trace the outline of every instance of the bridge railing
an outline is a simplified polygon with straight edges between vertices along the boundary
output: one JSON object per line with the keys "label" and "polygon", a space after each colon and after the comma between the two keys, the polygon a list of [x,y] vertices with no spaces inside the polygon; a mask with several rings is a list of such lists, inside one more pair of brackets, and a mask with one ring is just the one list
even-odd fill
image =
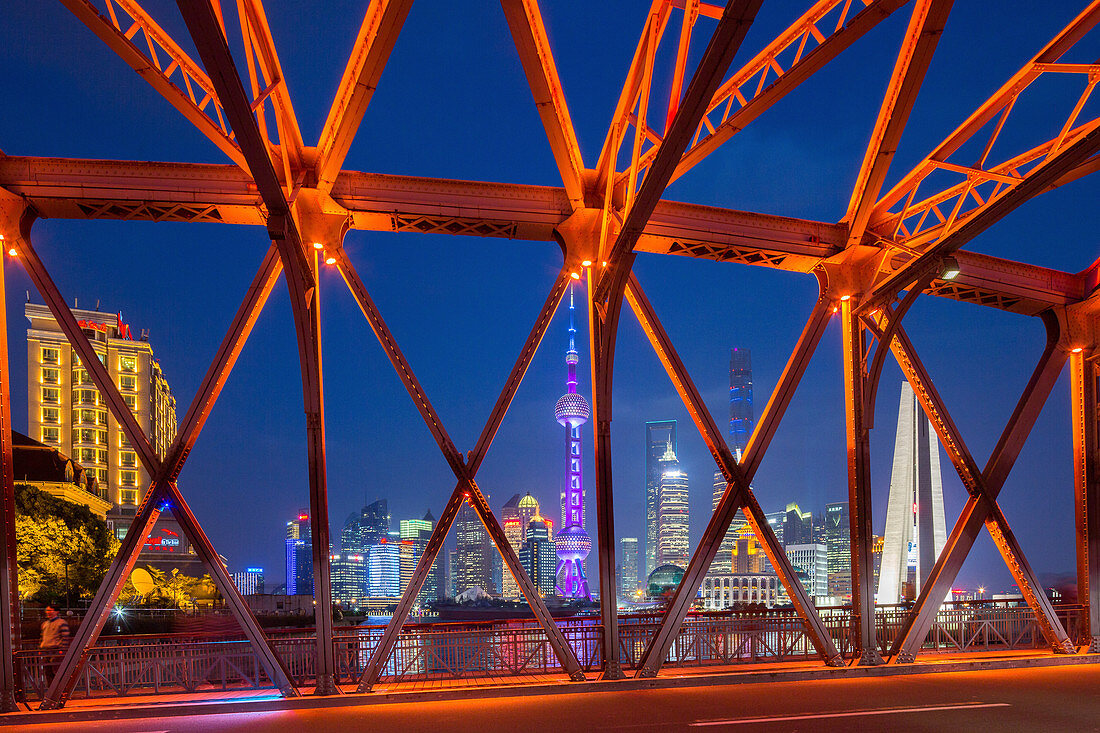
{"label": "bridge railing", "polygon": [[[106,637],[92,651],[74,693],[74,697],[105,697],[269,688],[272,684],[250,644],[242,639],[212,639],[186,635]],[[456,680],[485,677],[521,679],[562,673],[541,627],[529,620],[466,623],[433,623],[409,625],[400,636],[380,682],[384,683]],[[669,652],[665,667],[714,667],[817,658],[803,620],[791,611],[773,610],[766,612],[713,612],[688,616]],[[942,608],[921,650],[934,653],[979,652],[1042,648],[1047,646],[1029,607],[979,606]],[[343,629],[335,637],[338,684],[356,683],[385,627],[363,626]],[[313,681],[315,639],[311,630],[270,633],[273,644],[296,684],[307,686]],[[601,668],[602,627],[595,618],[559,619],[559,626],[587,672]],[[621,659],[625,668],[635,668],[660,621],[659,615],[620,616]],[[16,653],[23,687],[28,699],[39,699],[60,659],[55,652],[33,649]],[[850,609],[824,607],[819,613],[839,649],[848,658],[852,653]],[[892,607],[877,610],[878,641],[885,655],[908,609]],[[1077,627],[1080,606],[1059,606],[1056,613],[1071,636]]]}

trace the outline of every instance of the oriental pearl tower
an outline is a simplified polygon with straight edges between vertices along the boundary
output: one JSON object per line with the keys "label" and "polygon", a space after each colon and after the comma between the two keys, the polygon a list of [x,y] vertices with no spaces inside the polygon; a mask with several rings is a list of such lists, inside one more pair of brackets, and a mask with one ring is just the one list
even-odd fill
{"label": "oriental pearl tower", "polygon": [[579,427],[589,419],[591,410],[587,400],[577,392],[577,380],[576,369],[579,359],[575,346],[575,332],[573,293],[571,285],[570,300],[569,348],[566,353],[567,377],[567,392],[556,402],[555,413],[557,421],[567,428],[566,453],[566,477],[562,492],[562,528],[556,537],[557,571],[557,592],[564,598],[592,598],[582,564],[591,551],[592,540],[584,528],[584,494],[582,480],[581,445]]}

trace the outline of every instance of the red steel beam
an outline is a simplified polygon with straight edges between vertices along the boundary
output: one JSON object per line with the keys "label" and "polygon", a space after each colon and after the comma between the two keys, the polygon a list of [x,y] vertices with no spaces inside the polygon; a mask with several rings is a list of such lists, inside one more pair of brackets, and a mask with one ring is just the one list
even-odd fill
{"label": "red steel beam", "polygon": [[371,0],[366,12],[317,146],[316,187],[324,193],[330,191],[341,171],[346,157],[412,4],[412,0]]}
{"label": "red steel beam", "polygon": [[906,124],[952,7],[954,0],[917,0],[863,161],[845,218],[849,225],[848,246],[860,243]]}
{"label": "red steel beam", "polygon": [[[12,457],[12,432],[6,308],[6,277],[0,262],[0,562],[4,563],[0,575],[0,712],[18,711],[17,693],[22,688],[16,672],[15,651],[19,648],[21,633],[20,594],[18,588],[18,574],[14,484]],[[0,257],[2,257],[5,242],[0,241]]]}
{"label": "red steel beam", "polygon": [[584,206],[583,161],[537,0],[500,0],[515,45],[567,194],[574,211]]}
{"label": "red steel beam", "polygon": [[647,644],[640,661],[637,677],[656,676],[682,626],[684,619],[737,511],[743,509],[797,610],[805,622],[809,638],[822,659],[831,666],[843,666],[843,660],[815,609],[812,599],[798,580],[792,565],[754,496],[750,484],[828,322],[831,300],[823,296],[819,298],[747,448],[744,467],[739,466],[644,292],[633,275],[627,285],[626,297],[718,466],[726,478],[727,488],[714,512],[656,631]]}
{"label": "red steel beam", "polygon": [[1080,346],[1072,350],[1069,358],[1071,375],[1071,415],[1073,431],[1075,515],[1078,601],[1084,608],[1077,632],[1079,644],[1088,648],[1089,653],[1100,653],[1100,464],[1100,447],[1098,443],[1097,372],[1092,356]]}

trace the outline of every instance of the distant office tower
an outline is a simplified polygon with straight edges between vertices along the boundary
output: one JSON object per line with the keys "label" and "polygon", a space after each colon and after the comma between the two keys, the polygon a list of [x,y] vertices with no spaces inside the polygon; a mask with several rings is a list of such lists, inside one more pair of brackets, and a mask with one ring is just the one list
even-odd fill
{"label": "distant office tower", "polygon": [[287,523],[286,540],[286,581],[287,595],[313,595],[313,576],[311,528],[308,512],[303,510],[298,513],[297,517]]}
{"label": "distant office tower", "polygon": [[[735,532],[732,522],[713,561],[709,573],[714,574],[726,574],[731,572]],[[714,472],[712,488],[712,512],[717,509],[718,504],[727,487],[724,475],[720,470]],[[739,510],[738,516],[742,516]]]}
{"label": "distant office tower", "polygon": [[[526,540],[526,529],[532,518],[539,514],[540,507],[538,501],[529,493],[522,495],[516,493],[502,508],[500,517],[505,535],[510,545],[517,555],[523,547]],[[508,599],[521,599],[522,595],[518,585],[510,572],[503,572],[502,577],[502,597]],[[545,520],[551,540],[553,539],[552,524]]]}
{"label": "distant office tower", "polygon": [[448,597],[453,598],[458,594],[456,587],[458,575],[457,567],[458,557],[457,550],[450,550],[447,554],[447,582],[446,584]]}
{"label": "distant office tower", "polygon": [[387,537],[383,537],[379,543],[368,548],[368,567],[367,571],[368,587],[368,595],[375,597],[400,597],[400,543],[393,541]]}
{"label": "distant office tower", "polygon": [[400,533],[390,533],[397,534],[397,542],[399,546],[399,594],[403,596],[411,580],[417,561],[416,546],[412,539],[406,539],[400,538]]}
{"label": "distant office tower", "polygon": [[850,532],[849,507],[848,501],[826,504],[822,532],[822,538],[827,548],[828,560],[828,577],[829,595],[841,598],[850,597],[852,592],[851,575]]}
{"label": "distant office tower", "polygon": [[732,555],[731,570],[718,572],[713,570],[710,574],[715,575],[730,573],[737,575],[748,575],[764,573],[768,564],[766,560],[766,554],[750,527],[746,524],[734,532],[731,551]]}
{"label": "distant office tower", "polygon": [[806,544],[788,544],[785,549],[787,555],[796,572],[800,571],[805,573],[804,587],[807,592],[816,598],[823,598],[829,595],[828,588],[828,556],[826,546],[821,544],[813,543]]}
{"label": "distant office tower", "polygon": [[658,497],[657,558],[658,565],[675,565],[685,570],[690,555],[689,542],[688,511],[688,475],[680,469],[679,462],[671,443],[667,443],[665,453],[660,460],[661,468]]}
{"label": "distant office tower", "polygon": [[[27,303],[24,310],[29,323],[27,332],[28,384],[28,435],[69,455],[96,479],[105,499],[128,509],[117,517],[108,516],[109,523],[124,531],[148,488],[150,477],[83,365],[72,349],[47,306]],[[162,370],[144,333],[136,342],[120,314],[74,309],[73,314],[84,332],[158,456],[164,458],[177,430],[176,404]]]}
{"label": "distant office tower", "polygon": [[789,503],[786,508],[783,524],[784,528],[783,535],[783,542],[784,546],[813,543],[813,525],[811,512],[803,512],[797,503]]}
{"label": "distant office tower", "polygon": [[[390,530],[390,516],[386,499],[380,499],[366,505],[358,512],[353,512],[347,519],[341,532],[341,546],[344,552],[369,556],[369,551],[372,546],[379,544],[382,539],[388,537]],[[370,581],[370,568],[368,562],[367,575],[368,586]]]}
{"label": "distant office tower", "polygon": [[730,349],[730,361],[729,376],[730,380],[729,425],[730,446],[739,459],[746,447],[753,431],[754,421],[751,352],[747,349],[736,347]]}
{"label": "distant office tower", "polygon": [[[413,544],[413,562],[414,568],[425,551],[434,527],[435,519],[429,510],[422,519],[406,520],[400,520],[400,535],[403,542],[408,541]],[[418,596],[418,603],[423,607],[442,599],[445,593],[444,571],[445,565],[440,554],[436,559],[431,567]]]}
{"label": "distant office tower", "polygon": [[638,539],[633,537],[622,537],[619,541],[619,595],[621,600],[628,600],[633,599],[638,588]]}
{"label": "distant office tower", "polygon": [[366,583],[366,559],[363,555],[347,553],[332,553],[330,559],[331,595],[334,602],[349,606],[357,604],[364,596],[368,595]]}
{"label": "distant office tower", "polygon": [[239,592],[243,595],[247,595],[260,594],[264,593],[264,572],[263,568],[255,567],[250,567],[242,571],[233,573],[232,578]]}
{"label": "distant office tower", "polygon": [[670,444],[674,453],[677,449],[676,432],[676,420],[646,422],[646,467],[645,512],[646,531],[645,546],[645,577],[648,578],[657,567],[657,540],[659,493],[661,474],[661,460]]}
{"label": "distant office tower", "polygon": [[455,521],[456,557],[453,568],[455,573],[454,586],[456,595],[461,594],[470,588],[476,586],[494,596],[500,595],[500,588],[495,582],[494,560],[497,550],[474,507],[468,502],[464,502],[459,510]]}
{"label": "distant office tower", "polygon": [[878,587],[878,604],[893,604],[904,598],[912,600],[917,596],[946,541],[946,533],[939,456],[938,439],[914,394],[908,381],[902,383],[882,559]]}
{"label": "distant office tower", "polygon": [[561,493],[562,523],[555,542],[557,559],[557,591],[562,597],[591,599],[591,595],[585,572],[585,561],[591,550],[592,542],[585,528],[585,498],[582,476],[582,456],[580,426],[587,422],[591,414],[590,406],[584,396],[577,393],[577,365],[580,358],[575,346],[575,332],[573,291],[570,285],[569,326],[569,342],[565,360],[567,367],[567,392],[558,399],[555,408],[555,416],[558,422],[567,429],[566,442],[565,479]]}
{"label": "distant office tower", "polygon": [[878,588],[884,543],[884,537],[881,535],[874,535],[872,545],[873,569],[873,580],[872,587]]}
{"label": "distant office tower", "polygon": [[521,565],[542,597],[549,597],[555,595],[556,571],[558,562],[555,544],[550,538],[549,523],[537,514],[528,523],[523,546],[518,554]]}

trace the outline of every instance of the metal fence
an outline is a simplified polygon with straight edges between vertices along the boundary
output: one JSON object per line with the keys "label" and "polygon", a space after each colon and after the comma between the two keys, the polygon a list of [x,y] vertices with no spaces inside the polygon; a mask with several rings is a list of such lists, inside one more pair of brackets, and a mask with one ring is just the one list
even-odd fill
{"label": "metal fence", "polygon": [[[238,639],[212,639],[194,635],[103,637],[91,651],[73,697],[102,697],[266,688],[274,686],[248,641]],[[533,676],[562,674],[543,630],[531,620],[467,623],[434,623],[406,625],[385,668],[381,683],[442,681],[487,677],[511,679],[518,683]],[[669,652],[665,667],[724,666],[817,658],[802,619],[792,612],[773,610],[765,612],[716,612],[688,616]],[[933,653],[1001,651],[1047,647],[1030,608],[978,605],[943,608],[921,649]],[[335,637],[338,684],[356,683],[385,627],[363,626],[345,629]],[[271,633],[272,642],[296,684],[307,685],[313,680],[315,639],[310,630]],[[560,619],[559,625],[586,671],[600,669],[602,628],[597,618]],[[659,615],[620,616],[621,659],[625,668],[634,668],[660,621]],[[29,699],[40,698],[60,658],[55,653],[34,649],[16,653],[23,687]],[[835,643],[847,658],[852,654],[851,616],[848,608],[823,608],[819,612]],[[876,617],[879,644],[884,655],[906,615],[905,607],[879,608]],[[1059,606],[1056,613],[1071,636],[1076,631],[1080,606]]]}

